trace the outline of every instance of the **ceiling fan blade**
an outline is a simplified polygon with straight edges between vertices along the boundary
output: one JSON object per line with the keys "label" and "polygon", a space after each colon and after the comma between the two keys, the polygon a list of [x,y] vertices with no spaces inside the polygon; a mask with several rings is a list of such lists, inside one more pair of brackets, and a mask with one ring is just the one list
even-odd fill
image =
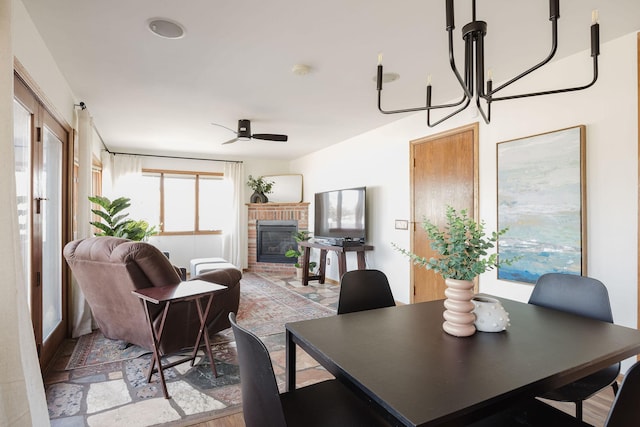
{"label": "ceiling fan blade", "polygon": [[237,134],[236,130],[235,130],[223,125],[211,122],[213,123],[210,124],[216,126],[221,127],[230,131],[236,134]]}
{"label": "ceiling fan blade", "polygon": [[253,133],[252,138],[257,139],[275,141],[285,142],[289,139],[287,135],[275,134],[254,134]]}
{"label": "ceiling fan blade", "polygon": [[234,138],[233,138],[227,141],[222,143],[221,145],[223,145],[230,144],[235,142],[240,138],[236,137]]}

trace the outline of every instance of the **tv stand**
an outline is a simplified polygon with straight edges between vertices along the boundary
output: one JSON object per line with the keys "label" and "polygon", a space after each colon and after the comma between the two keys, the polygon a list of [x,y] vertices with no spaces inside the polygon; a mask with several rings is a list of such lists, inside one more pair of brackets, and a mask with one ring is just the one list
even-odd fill
{"label": "tv stand", "polygon": [[[309,280],[318,280],[320,284],[325,284],[326,262],[326,258],[328,251],[332,251],[336,252],[338,259],[339,276],[341,277],[347,271],[346,266],[346,252],[356,252],[357,256],[357,263],[358,269],[365,269],[366,265],[365,260],[365,251],[373,250],[373,246],[364,244],[360,244],[353,246],[337,246],[324,243],[305,241],[297,243],[304,248],[303,255],[303,263],[302,267],[303,273],[302,284],[307,287]],[[320,259],[318,275],[309,275],[309,264],[311,248],[315,248],[320,249]]]}

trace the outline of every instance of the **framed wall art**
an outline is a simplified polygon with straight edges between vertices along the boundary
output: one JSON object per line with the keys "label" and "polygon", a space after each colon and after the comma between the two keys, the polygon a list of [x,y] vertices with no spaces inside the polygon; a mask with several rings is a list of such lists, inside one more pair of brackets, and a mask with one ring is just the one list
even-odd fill
{"label": "framed wall art", "polygon": [[521,257],[511,265],[498,267],[498,279],[529,283],[535,283],[540,275],[552,272],[586,275],[586,214],[585,191],[586,187],[585,162],[585,125],[503,142],[497,144],[497,205],[498,229],[509,227],[508,232],[501,237],[498,243],[498,255],[503,258]]}

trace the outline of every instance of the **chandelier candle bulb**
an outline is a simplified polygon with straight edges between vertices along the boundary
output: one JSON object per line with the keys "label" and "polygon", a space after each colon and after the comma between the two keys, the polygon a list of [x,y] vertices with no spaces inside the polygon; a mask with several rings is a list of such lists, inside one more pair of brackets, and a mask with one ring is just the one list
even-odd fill
{"label": "chandelier candle bulb", "polygon": [[427,77],[427,86],[431,86],[432,80],[432,76],[430,73]]}
{"label": "chandelier candle bulb", "polygon": [[594,24],[598,23],[598,10],[593,10],[592,13],[592,24]]}
{"label": "chandelier candle bulb", "polygon": [[378,65],[382,65],[383,55],[384,54],[380,53],[378,55]]}

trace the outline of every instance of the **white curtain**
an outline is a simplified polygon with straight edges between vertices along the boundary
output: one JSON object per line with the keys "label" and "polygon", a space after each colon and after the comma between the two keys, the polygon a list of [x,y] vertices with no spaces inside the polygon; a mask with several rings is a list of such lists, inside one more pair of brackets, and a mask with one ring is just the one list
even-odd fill
{"label": "white curtain", "polygon": [[132,187],[142,174],[142,163],[139,156],[118,154],[113,154],[103,151],[101,155],[103,170],[103,196],[110,198],[112,200],[119,197],[131,197],[127,189]]}
{"label": "white curtain", "polygon": [[[78,181],[77,220],[77,235],[73,238],[81,239],[93,236],[93,228],[90,224],[91,212],[91,204],[87,198],[92,195],[92,160],[93,124],[89,113],[86,109],[77,111],[77,134],[74,139],[78,147]],[[90,309],[76,280],[72,277],[71,301],[72,307],[72,337],[76,338],[82,335],[90,333],[92,329],[92,319]]]}
{"label": "white curtain", "polygon": [[50,426],[43,383],[37,356],[34,335],[26,295],[26,284],[23,272],[20,242],[18,233],[17,202],[14,163],[13,134],[13,59],[12,32],[12,0],[0,0],[0,158],[5,159],[3,166],[0,170],[0,184],[4,202],[0,214],[0,291],[2,295],[0,299],[0,342],[4,343],[0,347],[0,426]]}
{"label": "white curtain", "polygon": [[230,162],[225,164],[224,173],[224,178],[231,187],[230,195],[231,201],[227,219],[223,232],[222,251],[224,258],[231,263],[242,270],[247,267],[246,256],[246,250],[247,246],[246,241],[245,229],[242,225],[246,223],[245,207],[244,202],[244,167],[243,163],[232,163]]}

